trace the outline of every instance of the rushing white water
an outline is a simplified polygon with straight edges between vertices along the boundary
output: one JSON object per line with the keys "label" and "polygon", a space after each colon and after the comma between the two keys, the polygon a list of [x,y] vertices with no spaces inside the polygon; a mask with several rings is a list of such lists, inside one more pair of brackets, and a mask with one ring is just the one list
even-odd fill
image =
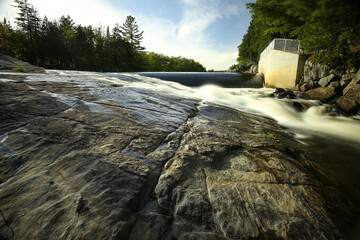
{"label": "rushing white water", "polygon": [[351,118],[340,116],[331,116],[326,111],[327,105],[320,105],[320,102],[314,101],[305,101],[311,105],[305,112],[298,112],[287,104],[290,100],[283,100],[267,97],[275,90],[271,89],[227,89],[208,85],[200,88],[197,94],[205,100],[240,110],[245,110],[264,115],[268,117],[272,118],[282,125],[297,130],[303,130],[315,133],[334,136],[336,137],[343,138],[353,141],[360,142],[360,121]]}
{"label": "rushing white water", "polygon": [[[309,135],[317,135],[334,137],[360,143],[360,121],[354,118],[330,115],[326,110],[329,106],[323,105],[317,101],[312,101],[297,99],[295,101],[311,106],[306,110],[302,112],[298,112],[288,105],[289,102],[295,100],[279,99],[270,97],[274,90],[264,88],[260,89],[240,88],[224,88],[213,85],[208,85],[200,87],[188,87],[175,82],[165,81],[156,78],[146,77],[131,73],[105,73],[49,70],[46,74],[35,74],[27,75],[27,81],[40,81],[69,82],[89,88],[92,95],[102,100],[108,101],[111,100],[121,103],[134,104],[137,102],[144,101],[142,91],[148,91],[148,98],[151,99],[151,94],[158,94],[175,96],[187,99],[193,99],[199,102],[204,101],[225,106],[239,110],[261,115],[272,118],[282,125],[293,131],[300,138]],[[69,96],[61,96],[57,93],[56,98],[64,100],[68,100],[66,103],[75,101]],[[91,106],[94,111],[112,112],[107,109]],[[153,98],[157,102],[160,98]],[[137,114],[141,115],[140,109]]]}

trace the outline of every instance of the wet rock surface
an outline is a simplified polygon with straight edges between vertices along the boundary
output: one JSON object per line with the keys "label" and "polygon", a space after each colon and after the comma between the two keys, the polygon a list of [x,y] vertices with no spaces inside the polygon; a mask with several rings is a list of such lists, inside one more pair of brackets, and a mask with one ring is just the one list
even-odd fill
{"label": "wet rock surface", "polygon": [[2,238],[13,239],[341,239],[352,231],[359,209],[355,207],[358,200],[348,201],[333,181],[326,178],[326,172],[304,145],[271,119],[195,100],[144,89],[130,89],[106,84],[93,87],[66,82],[54,82],[18,81],[0,83],[0,178],[1,182],[0,208],[6,220],[0,220],[0,234]]}

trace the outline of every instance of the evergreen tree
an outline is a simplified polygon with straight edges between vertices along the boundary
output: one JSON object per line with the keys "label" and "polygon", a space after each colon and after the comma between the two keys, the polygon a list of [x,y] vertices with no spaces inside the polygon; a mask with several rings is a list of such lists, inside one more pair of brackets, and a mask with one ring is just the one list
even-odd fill
{"label": "evergreen tree", "polygon": [[39,30],[41,20],[36,9],[30,4],[29,4],[27,0],[13,0],[17,4],[13,7],[17,7],[20,11],[17,18],[15,18],[19,29],[25,33],[27,37],[25,40],[29,42],[28,44],[24,43],[28,48],[26,52],[27,60],[33,63],[36,63],[36,57],[38,32]]}
{"label": "evergreen tree", "polygon": [[128,41],[135,51],[140,51],[146,49],[140,45],[141,41],[143,37],[143,31],[141,32],[139,31],[138,26],[135,20],[135,18],[130,15],[131,16],[127,16],[125,23],[119,28],[121,33],[122,38],[127,41]]}

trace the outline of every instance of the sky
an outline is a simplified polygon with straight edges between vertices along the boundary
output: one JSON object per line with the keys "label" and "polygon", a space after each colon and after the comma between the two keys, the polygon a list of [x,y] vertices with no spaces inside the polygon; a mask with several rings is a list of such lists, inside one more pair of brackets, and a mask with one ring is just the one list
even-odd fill
{"label": "sky", "polygon": [[[256,0],[28,0],[38,11],[41,18],[45,16],[50,20],[58,19],[63,15],[70,15],[76,24],[89,25],[96,27],[114,27],[116,23],[122,25],[128,15],[132,15],[138,24],[139,30],[144,31],[142,44],[146,50],[171,56],[180,56],[192,59],[199,62],[208,69],[225,70],[235,63],[238,53],[237,46],[241,43],[243,36],[247,31],[251,18],[250,12],[246,8],[245,4]],[[0,19],[7,18],[13,23],[18,11],[14,6],[13,0],[0,0]]]}

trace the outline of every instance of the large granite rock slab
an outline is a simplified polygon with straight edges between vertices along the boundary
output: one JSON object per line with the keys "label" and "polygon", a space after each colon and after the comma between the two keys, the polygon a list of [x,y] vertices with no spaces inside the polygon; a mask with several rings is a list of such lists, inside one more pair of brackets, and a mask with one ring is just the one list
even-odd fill
{"label": "large granite rock slab", "polygon": [[0,81],[0,208],[4,216],[0,223],[0,237],[6,239],[342,239],[344,231],[341,227],[351,221],[345,210],[329,211],[329,207],[346,202],[341,198],[329,198],[327,194],[331,188],[331,196],[342,196],[329,180],[322,178],[321,165],[314,162],[306,147],[273,120],[256,115],[191,99],[143,89],[126,88],[118,84],[82,85],[71,82],[35,81],[18,81],[14,75],[15,81]]}

